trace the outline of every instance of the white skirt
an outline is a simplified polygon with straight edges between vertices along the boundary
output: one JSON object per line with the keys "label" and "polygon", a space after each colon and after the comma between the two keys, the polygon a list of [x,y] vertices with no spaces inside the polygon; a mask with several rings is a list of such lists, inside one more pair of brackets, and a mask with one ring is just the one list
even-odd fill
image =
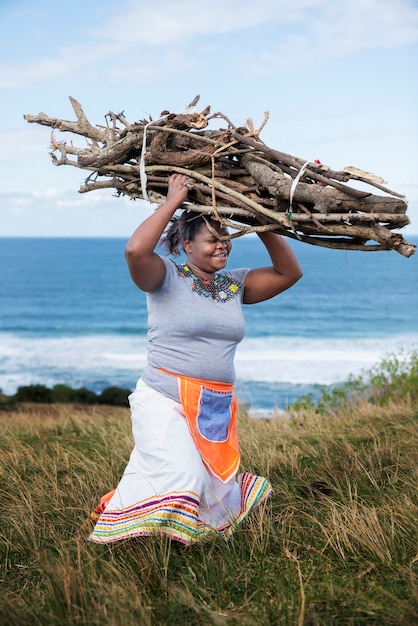
{"label": "white skirt", "polygon": [[272,494],[271,486],[265,478],[248,473],[241,474],[225,483],[210,473],[204,464],[191,436],[180,404],[151,388],[140,379],[134,392],[129,396],[135,445],[124,473],[112,496],[99,516],[94,529],[88,539],[98,543],[106,543],[138,536],[163,534],[185,544],[196,541],[213,532],[220,534],[227,539],[249,511]]}

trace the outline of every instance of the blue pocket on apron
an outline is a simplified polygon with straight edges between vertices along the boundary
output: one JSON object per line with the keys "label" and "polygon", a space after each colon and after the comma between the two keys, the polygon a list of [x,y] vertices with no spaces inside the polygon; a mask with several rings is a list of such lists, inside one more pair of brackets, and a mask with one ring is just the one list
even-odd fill
{"label": "blue pocket on apron", "polygon": [[202,386],[201,391],[199,408],[199,412],[197,416],[197,424],[200,434],[209,441],[216,442],[223,442],[228,439],[231,416],[231,404],[233,400],[233,392],[221,392],[212,390]]}

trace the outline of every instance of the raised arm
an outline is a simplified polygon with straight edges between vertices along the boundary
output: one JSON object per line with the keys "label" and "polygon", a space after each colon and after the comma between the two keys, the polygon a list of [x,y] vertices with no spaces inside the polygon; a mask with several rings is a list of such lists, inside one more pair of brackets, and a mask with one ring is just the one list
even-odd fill
{"label": "raised arm", "polygon": [[258,233],[258,236],[265,246],[269,254],[272,264],[271,266],[254,269],[248,272],[245,283],[244,296],[244,304],[251,304],[263,301],[271,298],[284,291],[296,283],[302,276],[302,271],[296,256],[290,246],[283,237],[275,233],[269,232],[264,233]]}
{"label": "raised arm", "polygon": [[154,251],[167,225],[175,212],[187,198],[188,189],[187,184],[189,180],[186,176],[174,173],[169,179],[167,198],[165,203],[160,207],[137,228],[127,243],[125,250],[125,255],[132,279],[141,290],[151,292],[158,288],[165,276],[165,266],[160,256]]}

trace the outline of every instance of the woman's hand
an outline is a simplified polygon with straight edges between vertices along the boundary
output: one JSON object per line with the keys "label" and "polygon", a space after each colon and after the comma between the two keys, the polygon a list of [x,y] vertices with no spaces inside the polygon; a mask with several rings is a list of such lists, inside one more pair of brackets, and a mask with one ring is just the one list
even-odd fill
{"label": "woman's hand", "polygon": [[190,188],[192,183],[192,179],[184,175],[180,174],[174,174],[169,177],[168,183],[167,203],[172,203],[179,207],[187,198],[188,192]]}
{"label": "woman's hand", "polygon": [[166,227],[175,212],[186,199],[192,179],[182,174],[174,174],[169,177],[167,195],[165,203],[141,224],[132,235],[125,249],[125,254],[131,276],[139,288],[145,291],[152,291],[158,288],[165,276],[165,267],[164,263],[155,250]]}

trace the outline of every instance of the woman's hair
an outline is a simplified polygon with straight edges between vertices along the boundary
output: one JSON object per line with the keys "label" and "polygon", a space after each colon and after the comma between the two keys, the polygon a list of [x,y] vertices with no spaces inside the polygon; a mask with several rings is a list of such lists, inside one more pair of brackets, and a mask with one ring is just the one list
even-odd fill
{"label": "woman's hair", "polygon": [[181,253],[180,248],[185,240],[193,240],[196,234],[202,226],[206,224],[205,219],[200,212],[185,211],[177,218],[173,218],[161,241],[168,253],[176,257]]}

